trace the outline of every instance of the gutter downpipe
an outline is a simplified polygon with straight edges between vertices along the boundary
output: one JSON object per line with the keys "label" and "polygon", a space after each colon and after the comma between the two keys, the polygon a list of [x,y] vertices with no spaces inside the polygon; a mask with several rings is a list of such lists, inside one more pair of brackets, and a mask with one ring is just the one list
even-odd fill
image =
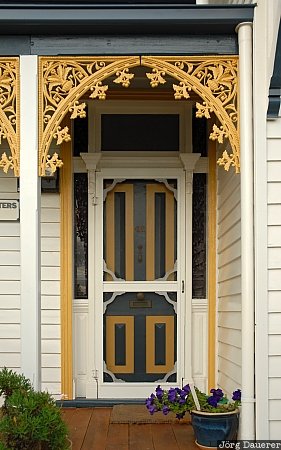
{"label": "gutter downpipe", "polygon": [[242,339],[242,379],[241,383],[242,397],[242,403],[240,423],[240,439],[255,440],[255,392],[254,369],[255,332],[254,311],[255,300],[254,295],[254,187],[253,182],[254,178],[253,151],[253,100],[252,75],[253,71],[252,62],[252,23],[246,22],[238,25],[236,29],[238,33],[239,53],[239,76],[240,144],[241,182],[241,291],[242,313],[242,327],[241,331]]}

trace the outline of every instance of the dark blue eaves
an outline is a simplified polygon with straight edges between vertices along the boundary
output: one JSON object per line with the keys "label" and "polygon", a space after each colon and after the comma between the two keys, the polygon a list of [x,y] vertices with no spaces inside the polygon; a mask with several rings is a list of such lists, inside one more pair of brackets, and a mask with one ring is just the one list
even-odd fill
{"label": "dark blue eaves", "polygon": [[211,5],[194,5],[181,1],[170,1],[170,3],[129,3],[102,3],[85,1],[59,2],[55,3],[46,1],[38,2],[4,2],[0,0],[0,35],[124,35],[128,34],[149,35],[182,35],[186,34],[193,35],[235,35],[235,29],[239,23],[252,21],[254,5],[237,5],[233,6]]}

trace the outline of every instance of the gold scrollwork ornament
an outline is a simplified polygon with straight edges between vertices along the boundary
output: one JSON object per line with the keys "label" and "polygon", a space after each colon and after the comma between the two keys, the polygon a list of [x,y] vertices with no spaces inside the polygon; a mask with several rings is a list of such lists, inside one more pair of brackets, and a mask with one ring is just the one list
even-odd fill
{"label": "gold scrollwork ornament", "polygon": [[210,112],[213,112],[213,108],[211,106],[207,106],[206,102],[202,102],[202,104],[201,104],[198,102],[196,102],[196,109],[197,107],[196,116],[197,118],[201,118],[204,117],[208,119],[211,117],[210,114]]}
{"label": "gold scrollwork ornament", "polygon": [[219,128],[215,123],[213,126],[213,132],[209,135],[210,139],[215,141],[216,139],[221,145],[223,142],[225,140],[223,139],[228,137],[228,135],[227,131],[223,125],[222,124]]}
{"label": "gold scrollwork ornament", "polygon": [[133,73],[129,73],[129,69],[127,68],[126,68],[121,71],[116,72],[116,74],[117,78],[112,81],[117,84],[121,84],[124,87],[129,87],[130,85],[131,80],[134,78],[134,74]]}
{"label": "gold scrollwork ornament", "polygon": [[226,150],[225,150],[222,155],[222,157],[217,160],[218,165],[223,166],[226,171],[230,171],[229,170],[232,165],[236,170],[236,173],[239,173],[240,164],[239,163],[239,159],[237,162],[237,158],[234,153],[231,153],[230,156]]}
{"label": "gold scrollwork ornament", "polygon": [[72,113],[70,117],[70,119],[74,119],[78,117],[81,118],[86,118],[86,113],[85,109],[86,107],[86,103],[83,103],[79,104],[79,101],[75,101],[73,105],[69,108],[69,112],[71,112]]}
{"label": "gold scrollwork ornament", "polygon": [[69,129],[67,126],[62,129],[60,128],[62,127],[58,126],[56,131],[53,136],[57,140],[56,144],[59,145],[63,142],[67,142],[71,140],[71,137],[69,133],[68,134]]}
{"label": "gold scrollwork ornament", "polygon": [[105,100],[106,98],[106,91],[108,90],[108,86],[106,85],[103,86],[101,82],[98,82],[93,86],[89,89],[93,92],[92,93],[89,97],[94,99],[97,98],[100,100]]}
{"label": "gold scrollwork ornament", "polygon": [[179,85],[177,85],[173,84],[173,88],[175,92],[174,94],[174,98],[177,100],[179,100],[183,98],[188,99],[190,96],[188,91],[191,91],[191,88],[186,84],[182,82],[180,82]]}
{"label": "gold scrollwork ornament", "polygon": [[12,156],[10,156],[8,157],[5,152],[4,152],[1,157],[0,164],[0,168],[2,168],[5,174],[6,173],[7,173],[9,169],[13,169],[14,167],[14,162]]}
{"label": "gold scrollwork ornament", "polygon": [[61,168],[63,165],[62,159],[61,161],[57,153],[55,153],[51,156],[52,155],[47,155],[46,161],[45,172],[46,175],[50,175],[54,173],[55,173],[57,168]]}
{"label": "gold scrollwork ornament", "polygon": [[166,81],[163,77],[167,74],[163,71],[159,70],[155,68],[153,68],[152,73],[146,73],[147,78],[151,81],[150,82],[151,87],[158,87],[159,84],[165,84],[166,82]]}

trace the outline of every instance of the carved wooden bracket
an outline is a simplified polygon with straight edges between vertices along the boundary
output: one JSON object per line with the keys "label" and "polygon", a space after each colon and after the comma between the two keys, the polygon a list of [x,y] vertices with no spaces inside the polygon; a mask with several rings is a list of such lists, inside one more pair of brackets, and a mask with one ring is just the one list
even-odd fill
{"label": "carved wooden bracket", "polygon": [[1,57],[0,60],[0,145],[3,139],[7,139],[8,144],[11,153],[7,155],[5,151],[0,157],[0,167],[6,174],[9,170],[13,170],[15,176],[19,176],[19,97],[19,58],[13,58]]}

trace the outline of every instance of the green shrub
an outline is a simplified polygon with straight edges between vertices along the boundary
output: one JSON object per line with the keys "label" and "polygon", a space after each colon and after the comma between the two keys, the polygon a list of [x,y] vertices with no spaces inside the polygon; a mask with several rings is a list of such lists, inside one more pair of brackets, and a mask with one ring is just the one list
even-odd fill
{"label": "green shrub", "polygon": [[0,372],[0,396],[4,396],[5,404],[6,400],[16,391],[19,392],[28,392],[32,390],[32,386],[29,380],[22,375],[7,369],[8,368],[3,368]]}
{"label": "green shrub", "polygon": [[[61,417],[60,410],[51,396],[45,392],[35,392],[29,381],[22,376],[3,369],[0,373],[0,390],[6,395],[5,404],[2,408],[2,416],[0,419],[0,450],[65,450],[69,448],[69,442],[67,436],[67,428]],[[5,385],[10,388],[4,390]],[[1,384],[1,379],[5,381]]]}

